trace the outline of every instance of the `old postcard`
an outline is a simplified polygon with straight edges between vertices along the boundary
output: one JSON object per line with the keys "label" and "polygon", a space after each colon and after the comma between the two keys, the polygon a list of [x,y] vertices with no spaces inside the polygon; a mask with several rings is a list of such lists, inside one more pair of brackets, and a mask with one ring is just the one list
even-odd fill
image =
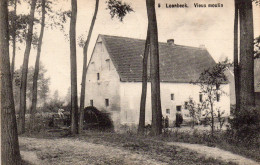
{"label": "old postcard", "polygon": [[[44,165],[45,164],[230,164],[260,164],[259,141],[259,119],[247,113],[235,114],[246,105],[248,109],[256,113],[260,106],[260,60],[259,56],[260,30],[260,10],[259,1],[227,0],[158,0],[154,1],[136,0],[40,0],[22,1],[13,0],[8,3],[10,69],[15,110],[18,134],[21,157],[25,163]],[[239,115],[244,115],[254,124],[239,125]],[[247,134],[243,143],[238,145],[238,132],[241,136]],[[236,75],[240,75],[238,89]],[[236,9],[235,1],[239,2]],[[248,58],[243,54],[248,54]]]}

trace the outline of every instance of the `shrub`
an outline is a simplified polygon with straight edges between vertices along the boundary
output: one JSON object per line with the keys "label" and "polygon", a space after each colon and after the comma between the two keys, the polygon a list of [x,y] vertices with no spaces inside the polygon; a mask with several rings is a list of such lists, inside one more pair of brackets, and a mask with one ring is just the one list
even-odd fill
{"label": "shrub", "polygon": [[243,106],[239,112],[235,112],[234,118],[229,120],[231,127],[231,128],[227,130],[227,135],[232,136],[230,137],[235,136],[232,138],[230,138],[230,140],[235,141],[239,143],[242,141],[243,141],[244,145],[259,145],[260,141],[260,111],[255,107],[247,107]]}

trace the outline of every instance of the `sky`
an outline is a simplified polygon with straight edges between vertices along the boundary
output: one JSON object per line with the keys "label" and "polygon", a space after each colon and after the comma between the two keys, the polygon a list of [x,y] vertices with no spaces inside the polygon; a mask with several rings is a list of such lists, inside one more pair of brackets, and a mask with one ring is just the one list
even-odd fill
{"label": "sky", "polygon": [[[180,45],[193,46],[197,47],[204,44],[206,48],[212,56],[217,62],[227,57],[233,61],[233,40],[234,4],[232,0],[156,0],[156,12],[159,42],[165,42],[169,39],[174,39],[176,44]],[[50,86],[51,94],[57,89],[60,96],[64,98],[70,86],[70,56],[69,41],[59,29],[49,29],[45,29],[42,48],[41,61],[47,70],[46,76],[51,78]],[[123,0],[123,2],[129,3],[135,11],[126,16],[122,23],[116,18],[111,19],[109,12],[106,8],[106,0],[100,0],[98,13],[88,51],[88,60],[90,58],[94,45],[99,34],[102,34],[135,38],[142,39],[146,39],[147,23],[147,14],[145,0]],[[77,31],[77,38],[82,35],[86,38],[94,11],[95,5],[95,0],[78,0]],[[83,49],[77,46],[77,61],[78,91],[80,91],[80,85],[82,73]],[[258,36],[260,32],[260,7],[253,7],[254,16],[254,35]],[[56,4],[54,8],[57,9],[62,8],[63,10],[70,9],[70,0],[57,0]],[[20,50],[17,51],[16,62],[16,69],[22,65],[25,46],[21,46]],[[198,8],[194,7],[194,3],[207,4],[223,4],[223,7],[213,8],[206,7],[204,8]],[[182,4],[186,3],[189,8],[166,8],[166,4],[178,4]],[[36,54],[36,50],[32,48],[30,56],[29,66],[34,66]],[[29,12],[29,8],[22,6],[18,6],[18,12],[23,13]],[[69,21],[65,26],[65,33],[69,34]],[[157,6],[160,2],[160,8]]]}

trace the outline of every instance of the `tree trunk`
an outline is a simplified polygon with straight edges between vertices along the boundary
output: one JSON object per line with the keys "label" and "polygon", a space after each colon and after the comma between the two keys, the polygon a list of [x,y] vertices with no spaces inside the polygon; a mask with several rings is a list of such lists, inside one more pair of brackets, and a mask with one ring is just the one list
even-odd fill
{"label": "tree trunk", "polygon": [[139,122],[138,131],[139,134],[144,134],[145,122],[145,107],[146,103],[147,87],[147,67],[149,51],[150,38],[149,31],[149,25],[147,31],[147,36],[146,38],[144,54],[143,59],[143,67],[142,84],[142,91],[141,95],[140,110]]}
{"label": "tree trunk", "polygon": [[253,23],[252,2],[248,0],[244,1],[241,0],[239,5],[239,9],[240,31],[240,84],[240,105],[242,109],[242,106],[246,108],[249,106],[254,106],[255,104],[254,87],[254,44]]}
{"label": "tree trunk", "polygon": [[99,2],[99,0],[96,0],[95,10],[94,13],[91,24],[88,35],[87,39],[84,45],[83,52],[83,68],[82,77],[81,88],[80,105],[80,112],[79,129],[79,133],[81,133],[83,129],[84,114],[85,98],[85,89],[86,81],[87,63],[87,52],[89,44],[91,37],[97,14],[98,10]]}
{"label": "tree trunk", "polygon": [[13,48],[12,52],[13,56],[12,56],[11,71],[11,78],[13,81],[13,77],[15,68],[15,63],[16,47],[16,18],[17,4],[17,0],[15,0],[14,3],[14,18],[10,21],[12,21],[12,26],[14,26],[12,33],[12,42]]}
{"label": "tree trunk", "polygon": [[155,0],[146,0],[147,11],[148,19],[148,25],[150,29],[149,31],[150,37],[150,45],[151,65],[150,69],[151,85],[151,92],[152,112],[152,134],[154,135],[158,135],[162,133],[162,114],[161,109],[160,88],[159,67],[159,57],[158,40],[158,36],[157,23],[155,9]]}
{"label": "tree trunk", "polygon": [[7,0],[1,0],[0,3],[0,68],[1,80],[0,85],[1,99],[1,133],[0,131],[1,137],[1,164],[6,165],[21,165],[21,160],[19,148],[17,129],[15,113],[14,99],[13,96],[12,84],[10,68],[9,49],[8,21],[8,17]]}
{"label": "tree trunk", "polygon": [[29,58],[31,47],[32,38],[33,32],[34,14],[35,12],[36,0],[32,0],[31,5],[30,14],[30,18],[28,31],[26,41],[26,47],[24,55],[24,59],[23,63],[22,72],[21,84],[20,91],[20,107],[18,125],[18,133],[21,134],[25,132],[25,121],[26,103],[26,96],[27,80],[28,66]]}
{"label": "tree trunk", "polygon": [[213,138],[214,134],[214,111],[213,102],[210,98],[211,112],[211,135]]}
{"label": "tree trunk", "polygon": [[238,3],[237,1],[239,0],[234,0],[235,6],[235,12],[234,16],[235,14],[234,21],[234,68],[235,84],[235,88],[236,104],[236,111],[239,111],[240,107],[240,100],[239,102],[240,96],[240,87],[239,83],[240,79],[239,77],[240,77],[239,71],[238,54]]}
{"label": "tree trunk", "polygon": [[44,31],[45,21],[45,0],[42,0],[42,12],[41,27],[39,39],[37,50],[37,53],[35,65],[35,69],[33,77],[33,87],[32,100],[32,104],[30,114],[30,128],[33,128],[34,124],[35,115],[36,111],[37,101],[37,84],[39,72],[40,63],[40,59],[42,43]]}
{"label": "tree trunk", "polygon": [[70,54],[71,72],[71,134],[77,134],[78,132],[78,110],[77,91],[77,70],[76,51],[76,28],[77,10],[77,0],[71,0],[72,14],[71,12],[70,30],[69,32],[70,36]]}

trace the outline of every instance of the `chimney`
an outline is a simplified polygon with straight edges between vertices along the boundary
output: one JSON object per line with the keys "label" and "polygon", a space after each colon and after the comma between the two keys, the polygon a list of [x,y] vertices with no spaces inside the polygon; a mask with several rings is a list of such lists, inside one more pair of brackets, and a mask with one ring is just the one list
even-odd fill
{"label": "chimney", "polygon": [[198,48],[205,49],[206,49],[206,46],[203,44],[202,44],[198,46],[200,47]]}
{"label": "chimney", "polygon": [[167,42],[168,45],[174,46],[175,44],[174,43],[174,39],[168,39]]}

